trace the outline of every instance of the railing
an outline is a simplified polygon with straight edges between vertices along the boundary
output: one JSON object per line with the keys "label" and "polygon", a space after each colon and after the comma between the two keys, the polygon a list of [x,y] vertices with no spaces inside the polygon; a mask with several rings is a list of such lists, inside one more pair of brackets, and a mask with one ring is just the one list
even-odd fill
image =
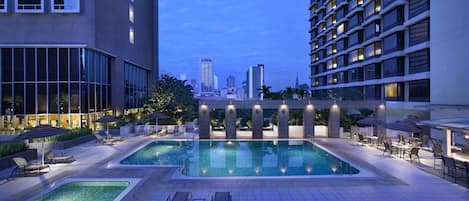
{"label": "railing", "polygon": [[20,10],[42,10],[42,4],[17,4],[17,9]]}

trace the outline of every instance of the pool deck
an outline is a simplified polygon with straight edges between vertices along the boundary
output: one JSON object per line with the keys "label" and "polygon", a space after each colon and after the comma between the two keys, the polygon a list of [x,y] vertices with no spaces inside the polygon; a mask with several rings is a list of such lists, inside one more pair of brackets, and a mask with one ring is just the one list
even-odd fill
{"label": "pool deck", "polygon": [[[459,185],[450,182],[437,176],[438,172],[432,170],[433,161],[427,152],[421,153],[421,164],[411,162],[382,155],[382,151],[370,146],[355,146],[352,141],[340,139],[314,139],[315,142],[342,157],[374,173],[377,177],[369,178],[351,178],[344,175],[344,178],[293,178],[253,180],[233,179],[200,179],[196,180],[184,179],[171,179],[177,168],[151,168],[113,167],[109,164],[155,138],[140,137],[129,137],[125,142],[112,146],[100,145],[95,142],[91,142],[68,149],[66,153],[74,155],[77,161],[69,165],[52,165],[52,171],[39,176],[27,177],[18,177],[8,180],[0,180],[0,200],[25,200],[37,194],[47,188],[68,178],[137,178],[141,180],[136,186],[123,200],[150,200],[161,201],[178,191],[191,191],[194,198],[204,198],[209,201],[215,191],[230,191],[234,201],[257,201],[280,200],[285,201],[338,200],[397,200],[401,201],[434,200],[456,201],[461,200],[469,200],[469,190]],[[8,175],[8,171],[2,171],[0,176]],[[191,135],[181,137],[191,138]]]}

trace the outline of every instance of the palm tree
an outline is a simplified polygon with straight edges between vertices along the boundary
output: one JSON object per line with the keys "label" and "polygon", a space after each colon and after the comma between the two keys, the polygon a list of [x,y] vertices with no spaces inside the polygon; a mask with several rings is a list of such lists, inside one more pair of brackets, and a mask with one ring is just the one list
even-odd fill
{"label": "palm tree", "polygon": [[271,86],[263,85],[261,87],[257,89],[259,97],[260,96],[262,96],[263,94],[264,98],[270,98],[271,91],[270,93]]}

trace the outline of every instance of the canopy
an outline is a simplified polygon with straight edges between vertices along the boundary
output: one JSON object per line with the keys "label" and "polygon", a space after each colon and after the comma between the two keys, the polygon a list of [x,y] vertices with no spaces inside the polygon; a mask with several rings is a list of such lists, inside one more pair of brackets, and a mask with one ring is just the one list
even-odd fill
{"label": "canopy", "polygon": [[22,134],[15,138],[15,139],[22,140],[30,139],[43,138],[58,135],[64,134],[70,131],[60,128],[53,127],[49,125],[42,125],[40,126],[35,127],[32,129]]}
{"label": "canopy", "polygon": [[165,119],[167,119],[170,117],[164,114],[159,112],[154,112],[156,113],[153,113],[147,116],[139,122],[143,123],[151,120]]}
{"label": "canopy", "polygon": [[422,130],[419,128],[414,124],[410,122],[402,121],[396,121],[398,122],[391,123],[386,125],[385,127],[388,129],[402,131],[407,132],[418,133]]}
{"label": "canopy", "polygon": [[119,119],[113,116],[105,115],[107,116],[104,116],[96,120],[95,122],[100,123],[109,123],[121,121]]}
{"label": "canopy", "polygon": [[384,122],[380,120],[375,117],[368,117],[357,121],[357,125],[358,124],[366,126],[369,126],[380,125],[384,124]]}

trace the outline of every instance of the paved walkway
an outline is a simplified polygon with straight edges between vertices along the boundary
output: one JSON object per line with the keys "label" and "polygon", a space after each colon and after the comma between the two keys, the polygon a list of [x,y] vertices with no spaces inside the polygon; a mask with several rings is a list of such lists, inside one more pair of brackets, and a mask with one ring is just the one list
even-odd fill
{"label": "paved walkway", "polygon": [[[406,161],[397,159],[382,155],[382,152],[373,147],[363,146],[353,146],[350,141],[337,139],[315,139],[316,142],[343,157],[374,173],[377,177],[369,178],[345,178],[301,179],[278,179],[246,180],[241,179],[217,180],[202,180],[170,179],[176,168],[109,168],[107,164],[150,140],[148,137],[134,137],[121,144],[110,146],[97,145],[94,141],[68,150],[66,150],[77,158],[76,162],[69,166],[54,166],[51,172],[38,177],[19,178],[9,181],[0,181],[0,200],[24,200],[39,192],[47,186],[66,177],[107,178],[141,178],[140,183],[123,200],[151,200],[160,201],[177,191],[192,191],[194,198],[203,198],[210,200],[211,195],[217,191],[231,191],[234,201],[262,201],[273,200],[290,201],[335,200],[397,200],[401,201],[436,200],[448,201],[469,200],[469,190],[423,171],[421,167]],[[425,158],[424,163],[428,162]]]}

